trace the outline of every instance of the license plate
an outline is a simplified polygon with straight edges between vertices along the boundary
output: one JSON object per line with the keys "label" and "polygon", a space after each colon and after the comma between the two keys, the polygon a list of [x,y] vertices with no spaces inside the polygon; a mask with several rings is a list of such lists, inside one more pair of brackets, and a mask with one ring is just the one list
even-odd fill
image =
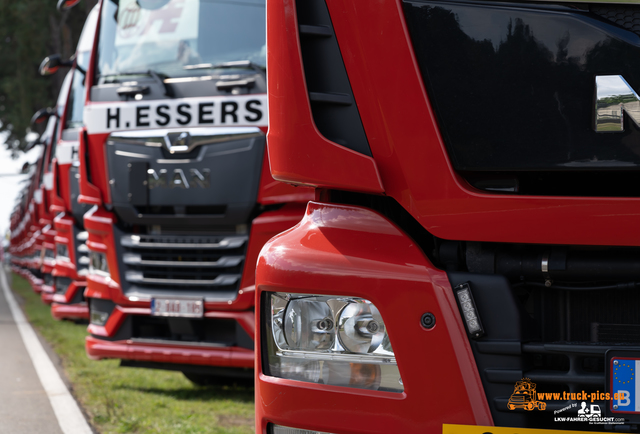
{"label": "license plate", "polygon": [[612,400],[610,409],[612,412],[635,413],[640,413],[640,381],[636,380],[640,369],[640,359],[633,358],[613,357],[610,361],[610,380]]}
{"label": "license plate", "polygon": [[185,317],[190,317],[201,318],[204,314],[204,307],[202,299],[153,298],[151,301],[151,315],[156,316]]}

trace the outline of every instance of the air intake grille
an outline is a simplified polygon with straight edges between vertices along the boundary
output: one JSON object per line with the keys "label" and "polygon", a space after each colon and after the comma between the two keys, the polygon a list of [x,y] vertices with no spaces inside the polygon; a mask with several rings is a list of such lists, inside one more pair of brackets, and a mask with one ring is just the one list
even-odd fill
{"label": "air intake grille", "polygon": [[318,129],[327,139],[360,153],[371,156],[370,150],[354,98],[327,7],[324,0],[297,0],[296,5],[304,70],[314,121]]}
{"label": "air intake grille", "polygon": [[208,298],[234,299],[241,281],[248,235],[227,235],[214,236],[176,235],[124,235],[120,238],[122,250],[120,260],[122,280],[127,294],[148,297],[174,294],[178,291],[185,295],[198,295]]}

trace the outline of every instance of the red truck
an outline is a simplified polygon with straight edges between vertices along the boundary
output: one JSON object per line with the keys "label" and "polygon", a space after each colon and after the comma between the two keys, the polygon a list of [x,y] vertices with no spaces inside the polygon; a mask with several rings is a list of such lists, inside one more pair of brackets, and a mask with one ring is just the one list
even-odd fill
{"label": "red truck", "polygon": [[87,95],[84,116],[86,128],[80,139],[80,202],[93,206],[84,216],[90,262],[85,294],[90,307],[89,335],[86,339],[86,353],[93,359],[116,358],[125,366],[179,370],[196,383],[227,381],[233,377],[253,381],[254,285],[255,261],[265,241],[299,221],[313,190],[289,186],[273,180],[269,173],[265,142],[267,115],[265,59],[265,6],[263,1],[223,2],[165,0],[159,1],[104,0],[100,4],[99,28],[87,77]]}
{"label": "red truck", "polygon": [[[267,18],[270,169],[275,180],[316,188],[316,197],[297,226],[273,238],[260,253],[256,277],[256,431],[262,433],[450,433],[450,424],[472,426],[457,432],[491,432],[494,427],[603,430],[603,425],[554,421],[554,411],[574,407],[563,401],[547,401],[543,412],[507,407],[516,382],[527,376],[540,392],[585,391],[601,398],[612,390],[612,368],[620,358],[638,360],[640,256],[638,168],[640,164],[640,96],[639,40],[634,14],[638,5],[468,1],[392,0],[357,2],[342,0],[267,0]],[[635,429],[640,414],[628,401],[595,402],[624,430]]]}
{"label": "red truck", "polygon": [[[98,11],[97,6],[89,13],[79,40],[71,71],[72,77],[64,109],[53,163],[54,179],[51,195],[51,210],[57,214],[54,220],[56,255],[54,272],[55,292],[51,294],[51,313],[55,319],[89,320],[89,311],[84,296],[86,285],[85,276],[88,270],[88,250],[84,241],[88,235],[83,226],[83,217],[89,206],[78,203],[79,189],[79,160],[78,156],[79,136],[83,123],[84,98],[86,93],[85,80],[97,25]],[[51,56],[44,61],[40,73],[56,68],[60,62],[57,57]]]}

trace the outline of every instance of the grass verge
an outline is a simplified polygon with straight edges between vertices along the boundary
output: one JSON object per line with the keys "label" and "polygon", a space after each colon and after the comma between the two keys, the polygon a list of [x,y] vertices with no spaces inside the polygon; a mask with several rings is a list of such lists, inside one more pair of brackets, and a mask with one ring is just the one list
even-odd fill
{"label": "grass verge", "polygon": [[56,321],[51,317],[50,308],[42,303],[39,296],[33,292],[28,282],[14,273],[12,287],[30,322],[52,347],[60,358],[65,372],[72,385],[74,395],[89,416],[91,424],[101,433],[172,433],[253,433],[254,415],[253,388],[211,387],[205,388],[194,385],[178,372],[118,367],[120,361],[114,360],[93,361],[87,358],[84,347],[87,326],[65,321]]}

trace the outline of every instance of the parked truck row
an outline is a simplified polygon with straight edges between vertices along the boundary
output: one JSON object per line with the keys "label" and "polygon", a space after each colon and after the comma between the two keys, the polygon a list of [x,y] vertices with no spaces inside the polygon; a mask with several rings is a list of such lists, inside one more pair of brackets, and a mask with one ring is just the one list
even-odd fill
{"label": "parked truck row", "polygon": [[[34,114],[34,122],[48,122],[40,140],[43,150],[11,219],[13,269],[27,278],[58,319],[89,319],[86,353],[93,359],[116,358],[125,366],[178,370],[198,385],[255,379],[256,432],[277,434],[418,432],[484,433],[500,427],[594,431],[638,431],[640,416],[634,367],[640,367],[639,298],[640,260],[638,167],[640,163],[640,65],[640,4],[633,0],[615,2],[439,0],[241,0],[102,0],[89,17],[75,57],[69,63],[51,55],[43,64],[43,73],[71,65],[57,105]],[[598,396],[582,406],[566,396]]]}

